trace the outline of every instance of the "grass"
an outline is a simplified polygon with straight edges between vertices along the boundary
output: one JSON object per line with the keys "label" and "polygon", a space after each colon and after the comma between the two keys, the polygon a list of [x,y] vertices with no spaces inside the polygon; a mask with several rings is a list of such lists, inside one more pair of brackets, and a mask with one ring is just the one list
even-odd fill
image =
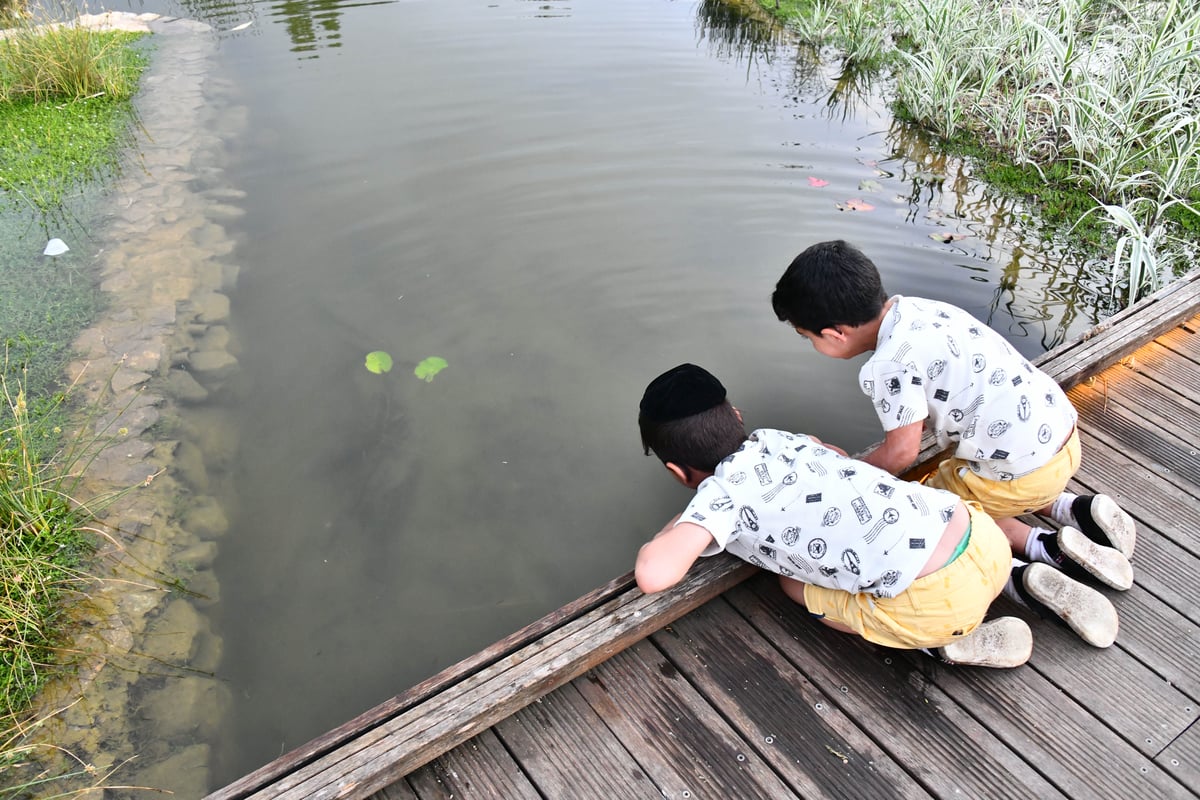
{"label": "grass", "polygon": [[9,202],[23,202],[43,212],[60,206],[82,182],[103,177],[116,169],[123,146],[127,144],[133,120],[131,98],[146,62],[146,54],[134,45],[142,34],[123,32],[103,32],[80,27],[40,25],[28,19],[0,41],[0,140],[6,143],[0,151],[0,190]]}
{"label": "grass", "polygon": [[894,79],[897,116],[917,123],[938,138],[948,150],[973,156],[981,176],[1004,191],[1032,200],[1052,227],[1068,230],[1079,245],[1093,254],[1101,247],[1113,254],[1109,283],[1114,297],[1126,304],[1155,289],[1195,259],[1200,226],[1200,6],[1180,0],[1137,3],[1114,0],[1018,0],[1003,5],[979,0],[810,0],[761,0],[764,9],[787,21],[807,46],[837,46],[848,65],[886,71]]}
{"label": "grass", "polygon": [[[75,250],[51,260],[30,247],[30,232],[52,220],[75,217],[68,206],[96,193],[92,188],[114,173],[135,121],[130,100],[147,59],[134,34],[38,23],[10,4],[3,4],[0,13],[20,21],[0,42],[0,195],[13,210],[0,215],[0,342],[3,346],[0,385],[0,797],[63,796],[83,790],[62,790],[63,781],[79,777],[95,787],[108,780],[83,763],[60,771],[36,766],[37,757],[60,752],[36,737],[42,720],[32,718],[31,701],[52,675],[72,668],[75,655],[66,647],[71,600],[85,594],[93,581],[87,571],[103,534],[94,527],[96,514],[113,498],[78,498],[81,478],[91,462],[118,433],[95,428],[93,419],[80,419],[61,383],[73,340],[100,309],[100,295]],[[81,432],[64,436],[67,425]]]}
{"label": "grass", "polygon": [[84,558],[94,550],[93,540],[85,531],[90,516],[70,495],[79,478],[72,463],[60,463],[45,453],[57,443],[60,431],[48,422],[57,416],[52,409],[32,416],[24,389],[2,378],[0,392],[5,411],[0,417],[0,573],[0,698],[0,717],[12,717],[25,707],[43,683],[50,667],[57,659],[59,640],[56,625],[64,597],[76,589],[84,578],[79,570]]}
{"label": "grass", "polygon": [[[97,787],[109,778],[39,737],[42,722],[31,714],[32,700],[51,677],[71,670],[85,654],[72,648],[72,601],[84,597],[96,580],[89,572],[100,542],[112,539],[96,527],[96,517],[106,506],[136,486],[81,501],[82,480],[93,460],[126,432],[98,423],[102,403],[96,401],[88,414],[69,413],[70,388],[44,399],[37,411],[32,408],[22,381],[12,378],[13,369],[0,376],[0,798],[27,797],[29,791],[61,788],[68,781],[84,780],[89,786],[52,795],[59,798]],[[78,432],[65,437],[56,421],[71,416]],[[45,766],[45,761],[64,762],[75,765],[64,770]]]}

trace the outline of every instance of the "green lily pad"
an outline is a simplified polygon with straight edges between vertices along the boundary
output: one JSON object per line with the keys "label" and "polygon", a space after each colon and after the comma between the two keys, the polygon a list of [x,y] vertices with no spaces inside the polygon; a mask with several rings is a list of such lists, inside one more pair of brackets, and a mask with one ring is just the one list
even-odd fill
{"label": "green lily pad", "polygon": [[387,373],[392,369],[393,363],[391,356],[386,351],[374,351],[367,354],[365,364],[366,368],[371,372],[377,374]]}
{"label": "green lily pad", "polygon": [[436,375],[448,366],[447,362],[443,358],[432,356],[420,362],[414,370],[414,374],[427,382],[431,382]]}

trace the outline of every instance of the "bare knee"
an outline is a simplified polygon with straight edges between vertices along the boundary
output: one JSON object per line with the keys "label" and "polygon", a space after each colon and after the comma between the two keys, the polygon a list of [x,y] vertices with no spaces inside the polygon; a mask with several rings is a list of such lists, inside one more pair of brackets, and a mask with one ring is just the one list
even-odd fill
{"label": "bare knee", "polygon": [[805,591],[805,583],[789,578],[780,575],[779,579],[781,587],[784,593],[792,600],[803,607],[807,608],[804,595]]}

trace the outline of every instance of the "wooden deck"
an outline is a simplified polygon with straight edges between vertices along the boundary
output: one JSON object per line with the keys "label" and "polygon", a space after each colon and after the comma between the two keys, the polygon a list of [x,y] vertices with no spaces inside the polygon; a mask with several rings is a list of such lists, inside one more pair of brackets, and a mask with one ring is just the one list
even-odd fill
{"label": "wooden deck", "polygon": [[1199,272],[1039,360],[1066,387],[1079,410],[1085,461],[1073,484],[1080,493],[1110,493],[1136,518],[1139,528],[1133,589],[1109,593],[1121,616],[1121,632],[1114,647],[1102,651],[1002,600],[995,610],[1029,618],[1036,642],[1030,663],[1013,671],[946,667],[923,654],[882,649],[814,623],[781,594],[774,578],[726,556],[703,560],[677,589],[647,598],[625,576],[210,796],[209,800],[264,798],[672,798],[909,797],[1067,798],[1200,797],[1200,512],[1200,277]]}

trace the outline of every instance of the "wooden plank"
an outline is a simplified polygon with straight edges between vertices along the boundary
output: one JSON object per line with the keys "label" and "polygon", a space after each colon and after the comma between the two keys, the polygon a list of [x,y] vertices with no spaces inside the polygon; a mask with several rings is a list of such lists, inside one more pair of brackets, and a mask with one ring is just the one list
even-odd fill
{"label": "wooden plank", "polygon": [[[1110,595],[1120,617],[1119,647],[1132,655],[1172,687],[1193,698],[1200,698],[1200,631],[1195,618],[1186,617],[1136,586],[1127,592]],[[1190,713],[1182,712],[1176,715],[1164,714],[1162,707],[1154,710],[1162,718],[1157,737],[1160,748],[1164,743],[1161,737],[1171,737],[1171,724],[1188,724]],[[1150,701],[1151,693],[1139,691],[1143,705]],[[1177,707],[1182,708],[1193,704],[1182,698],[1177,698]],[[1132,735],[1137,729],[1128,729]]]}
{"label": "wooden plank", "polygon": [[[905,766],[926,791],[939,798],[990,797],[1002,786],[1005,799],[1066,797],[1016,752],[989,735],[988,730],[976,720],[973,709],[960,706],[936,685],[936,674],[947,668],[927,656],[872,646],[861,638],[832,631],[817,623],[783,595],[776,581],[765,576],[728,592],[726,598],[745,617],[850,718],[870,721],[867,732],[889,756]],[[999,676],[1003,671],[988,671]]]}
{"label": "wooden plank", "polygon": [[796,796],[774,771],[773,766],[724,719],[658,649],[644,640],[576,679],[572,684],[653,779],[663,797],[742,797],[787,798]]}
{"label": "wooden plank", "polygon": [[572,685],[566,685],[495,724],[495,729],[499,737],[511,751],[544,796],[555,798],[580,797],[610,798],[661,797],[661,792],[633,757],[593,711]]}
{"label": "wooden plank", "polygon": [[939,685],[964,707],[971,709],[990,734],[1005,742],[1029,759],[1062,793],[1074,799],[1123,800],[1141,797],[1178,797],[1178,786],[1169,774],[1148,757],[1130,746],[1121,734],[1098,723],[1087,708],[1064,697],[1050,681],[1040,680],[1027,669],[1003,671],[948,668],[939,674]]}
{"label": "wooden plank", "polygon": [[[1194,432],[1200,429],[1200,405],[1193,390],[1200,386],[1200,365],[1196,365],[1196,376],[1186,377],[1167,371],[1158,360],[1161,354],[1148,347],[1139,351],[1128,360],[1073,388],[1070,395],[1095,393],[1104,407],[1115,405],[1125,409],[1148,426],[1164,426],[1185,442],[1194,438]],[[1185,394],[1182,390],[1192,390],[1191,394]]]}
{"label": "wooden plank", "polygon": [[1164,346],[1193,361],[1200,363],[1200,316],[1196,316],[1160,336],[1157,340]]}
{"label": "wooden plank", "polygon": [[1079,338],[1052,350],[1035,360],[1035,364],[1066,388],[1071,387],[1131,354],[1144,343],[1190,319],[1200,305],[1200,269],[1163,288],[1150,297],[1108,318]]}
{"label": "wooden plank", "polygon": [[[1156,763],[1173,775],[1181,782],[1181,792],[1185,786],[1195,795],[1200,784],[1200,724],[1194,724],[1159,755]],[[1163,796],[1174,796],[1172,793]]]}
{"label": "wooden plank", "polygon": [[418,800],[418,796],[412,790],[406,782],[400,781],[372,795],[370,800]]}
{"label": "wooden plank", "polygon": [[333,751],[362,733],[369,731],[391,718],[452,687],[466,677],[535,642],[541,637],[578,618],[633,587],[633,577],[630,573],[614,579],[492,645],[320,736],[234,782],[208,795],[204,800],[241,800],[261,788]]}
{"label": "wooden plank", "polygon": [[[699,595],[667,593],[667,604],[643,611],[659,617],[609,638],[600,638],[600,650],[589,655],[568,642],[574,632],[560,631],[612,602],[613,609],[625,607],[617,598],[634,591],[628,574],[453,667],[208,796],[207,800],[241,800],[252,796],[277,797],[281,786],[302,786],[304,777],[341,775],[356,787],[343,796],[363,796],[372,787],[386,786],[389,775],[402,775],[488,726],[487,720],[508,712],[557,684],[545,674],[515,680],[523,687],[510,693],[490,694],[476,678],[487,672],[487,680],[514,681],[512,669],[526,659],[540,636],[548,636],[563,652],[537,664],[535,671],[560,666],[580,670],[689,610]],[[1067,387],[1132,353],[1145,340],[1165,331],[1175,348],[1195,348],[1195,336],[1177,325],[1183,320],[1191,321],[1200,302],[1200,269],[1133,307],[1113,316],[1077,340],[1047,353],[1036,362]],[[1134,497],[1118,497],[1125,508],[1140,501],[1139,521],[1157,527],[1171,540],[1164,549],[1164,567],[1199,551],[1200,526],[1170,525],[1171,508],[1194,504],[1200,489],[1192,466],[1177,448],[1167,454],[1183,460],[1185,471],[1181,475],[1172,464],[1141,465],[1122,456],[1131,443],[1120,438],[1131,432],[1106,430],[1091,440],[1111,449],[1098,468],[1079,475],[1081,481],[1112,486]],[[446,694],[468,694],[479,702],[498,701],[495,713],[476,724],[453,731],[439,714],[471,712],[445,700]],[[1181,498],[1151,486],[1165,502],[1151,509],[1151,499],[1141,500],[1147,488],[1115,472],[1119,461],[1128,462],[1124,473],[1163,478],[1181,491]],[[410,760],[380,768],[381,760],[398,757],[393,745],[400,738],[415,746]],[[433,703],[434,720],[417,723],[415,711],[424,703]],[[1164,575],[1155,593],[1160,598],[1171,594]],[[925,455],[933,455],[932,436],[927,436]],[[1160,415],[1164,422],[1178,426],[1168,415]]]}
{"label": "wooden plank", "polygon": [[447,692],[441,692],[418,707],[405,712],[364,733],[337,749],[259,789],[252,797],[301,800],[365,796],[385,786],[571,679],[665,624],[750,576],[755,569],[731,556],[723,555],[701,561],[673,590],[649,596],[633,589],[549,634],[541,640],[464,679]]}
{"label": "wooden plank", "polygon": [[1178,397],[1196,402],[1196,389],[1200,384],[1200,362],[1182,357],[1176,352],[1158,342],[1150,342],[1121,364],[1129,369],[1147,376],[1159,382],[1164,388],[1176,393]]}
{"label": "wooden plank", "polygon": [[1116,646],[1104,649],[1093,648],[1064,626],[1051,621],[1038,619],[1026,609],[1001,596],[993,606],[993,614],[1020,616],[1028,620],[1034,636],[1034,649],[1029,664],[1069,698],[1096,716],[1100,723],[1121,734],[1146,756],[1153,757],[1190,723],[1191,714],[1182,711],[1191,701],[1185,694],[1128,651],[1130,645],[1143,652],[1147,645],[1132,642],[1142,624],[1137,622],[1138,610],[1129,596],[1139,591],[1136,587],[1129,592],[1108,594],[1122,619],[1131,629],[1119,632]]}
{"label": "wooden plank", "polygon": [[1113,440],[1107,432],[1092,433],[1085,431],[1080,434],[1083,447],[1083,464],[1075,480],[1086,485],[1093,491],[1110,494],[1130,513],[1190,553],[1200,554],[1200,529],[1194,524],[1200,515],[1199,487],[1154,463],[1144,464],[1138,455],[1122,444]]}
{"label": "wooden plank", "polygon": [[[824,692],[817,688],[725,602],[716,599],[651,637],[670,658],[670,667],[691,681],[717,710],[739,730],[753,753],[771,761],[795,793],[805,798],[889,797],[926,798],[930,793],[899,764]],[[720,796],[775,797],[762,793]]]}
{"label": "wooden plank", "polygon": [[1200,485],[1200,455],[1192,445],[1180,438],[1164,420],[1153,426],[1148,425],[1132,411],[1120,405],[1106,402],[1102,394],[1076,386],[1069,395],[1079,412],[1080,426],[1098,432],[1138,455],[1140,460],[1150,460],[1193,484]]}
{"label": "wooden plank", "polygon": [[407,776],[407,782],[412,786],[420,800],[435,798],[442,800],[493,800],[498,797],[507,800],[539,800],[542,796],[533,786],[518,764],[501,743],[492,729],[488,729]]}

